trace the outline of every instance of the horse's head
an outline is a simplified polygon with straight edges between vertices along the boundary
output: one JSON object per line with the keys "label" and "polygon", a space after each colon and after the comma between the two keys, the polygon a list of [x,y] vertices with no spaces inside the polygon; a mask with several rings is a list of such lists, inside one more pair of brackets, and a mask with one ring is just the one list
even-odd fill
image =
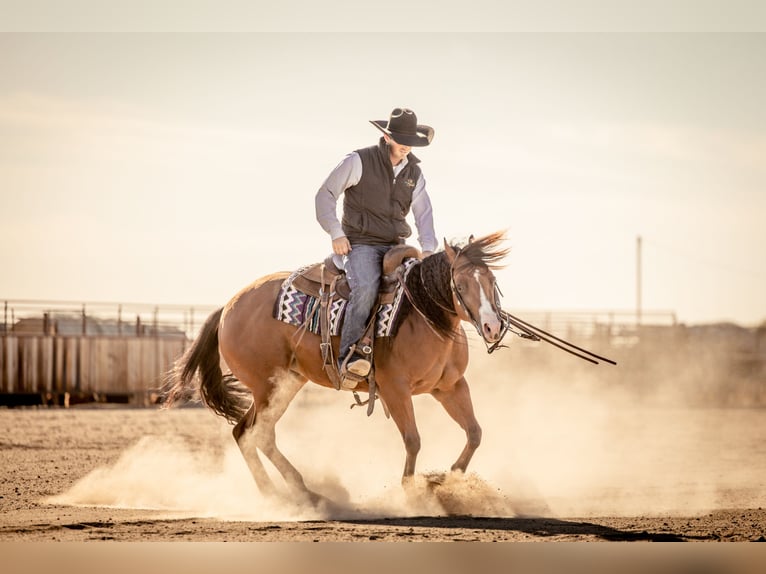
{"label": "horse's head", "polygon": [[501,309],[499,299],[500,293],[492,270],[500,267],[499,262],[509,251],[498,244],[506,238],[502,232],[498,232],[475,240],[472,235],[465,247],[454,247],[444,242],[445,252],[450,264],[451,286],[454,307],[461,319],[472,323],[487,344],[498,343],[505,332],[505,322]]}

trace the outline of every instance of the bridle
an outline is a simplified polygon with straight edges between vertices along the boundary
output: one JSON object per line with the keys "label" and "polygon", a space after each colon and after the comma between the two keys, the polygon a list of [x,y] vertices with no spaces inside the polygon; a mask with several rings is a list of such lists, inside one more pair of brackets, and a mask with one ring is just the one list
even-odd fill
{"label": "bridle", "polygon": [[510,329],[510,325],[500,307],[500,298],[502,294],[497,284],[496,280],[493,276],[492,288],[493,292],[492,303],[493,310],[500,319],[501,326],[500,335],[496,341],[491,344],[487,342],[484,336],[480,321],[474,316],[470,309],[466,304],[460,291],[457,287],[454,276],[456,263],[462,252],[462,248],[458,248],[455,257],[450,266],[450,289],[458,304],[462,308],[469,320],[479,334],[487,349],[487,353],[490,354],[498,348],[507,346],[501,344],[504,337]]}
{"label": "bridle", "polygon": [[458,249],[450,268],[450,287],[453,294],[458,303],[463,309],[480,336],[490,354],[500,347],[508,347],[502,344],[502,340],[509,331],[522,338],[534,341],[544,341],[579,358],[595,364],[600,360],[615,365],[615,361],[591,352],[556,336],[514,316],[501,308],[500,301],[502,294],[495,280],[493,278],[493,298],[492,302],[493,310],[500,318],[501,328],[499,337],[494,343],[489,344],[484,337],[480,323],[473,315],[463,299],[455,283],[454,276],[454,268],[462,249]]}
{"label": "bridle", "polygon": [[[615,361],[596,354],[562,339],[523,320],[502,309],[500,305],[501,290],[494,279],[492,284],[493,294],[492,302],[493,310],[500,318],[501,327],[498,339],[493,344],[488,343],[484,337],[480,323],[474,316],[465,302],[455,282],[455,269],[457,260],[462,253],[462,248],[457,248],[455,256],[450,265],[449,278],[450,290],[459,307],[461,307],[481,338],[490,354],[499,348],[508,346],[502,344],[505,335],[510,332],[524,339],[535,341],[543,341],[586,361],[597,364],[599,360],[615,365]],[[406,276],[413,267],[405,273],[398,272],[397,276],[405,294],[415,310],[420,314],[435,334],[441,338],[431,320],[418,307],[411,293],[406,284]],[[444,311],[454,315],[458,315],[457,309],[447,307],[429,293],[431,300]],[[421,283],[427,290],[427,283],[423,280],[421,263],[420,274]]]}

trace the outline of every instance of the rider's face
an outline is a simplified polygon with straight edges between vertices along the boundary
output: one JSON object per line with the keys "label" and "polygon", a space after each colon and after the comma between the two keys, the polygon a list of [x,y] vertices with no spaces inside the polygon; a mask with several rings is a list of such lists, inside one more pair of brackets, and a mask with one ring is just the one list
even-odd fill
{"label": "rider's face", "polygon": [[389,136],[385,134],[385,139],[389,148],[389,152],[392,165],[397,165],[409,154],[411,150],[411,146],[402,145],[397,143]]}

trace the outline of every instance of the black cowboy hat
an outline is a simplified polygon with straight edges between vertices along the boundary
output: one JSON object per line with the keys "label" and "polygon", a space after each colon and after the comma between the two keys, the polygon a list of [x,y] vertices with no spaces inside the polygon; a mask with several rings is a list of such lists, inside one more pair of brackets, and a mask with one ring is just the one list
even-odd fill
{"label": "black cowboy hat", "polygon": [[423,147],[429,145],[433,138],[434,134],[434,130],[431,126],[417,124],[417,116],[413,111],[407,108],[395,108],[391,113],[389,120],[369,120],[373,125],[384,133],[388,135],[398,144],[416,147]]}

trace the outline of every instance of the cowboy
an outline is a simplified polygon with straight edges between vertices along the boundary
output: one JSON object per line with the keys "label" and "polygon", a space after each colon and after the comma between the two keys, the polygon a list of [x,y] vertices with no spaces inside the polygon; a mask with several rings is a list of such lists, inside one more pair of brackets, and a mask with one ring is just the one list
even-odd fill
{"label": "cowboy", "polygon": [[[411,148],[429,146],[434,134],[433,128],[418,124],[416,114],[408,108],[394,108],[388,120],[370,120],[383,134],[377,145],[357,150],[347,155],[322,184],[315,197],[316,215],[319,224],[331,236],[333,253],[341,257],[351,291],[343,322],[338,360],[344,387],[355,388],[354,378],[365,378],[369,373],[371,366],[368,356],[356,350],[359,340],[363,335],[378,295],[383,255],[393,246],[404,242],[413,233],[406,219],[411,209],[418,232],[418,239],[424,257],[436,250],[437,244],[433,223],[432,207],[418,159],[411,152]],[[344,195],[342,222],[337,219],[336,206],[340,195]],[[348,372],[356,377],[347,377]]]}

